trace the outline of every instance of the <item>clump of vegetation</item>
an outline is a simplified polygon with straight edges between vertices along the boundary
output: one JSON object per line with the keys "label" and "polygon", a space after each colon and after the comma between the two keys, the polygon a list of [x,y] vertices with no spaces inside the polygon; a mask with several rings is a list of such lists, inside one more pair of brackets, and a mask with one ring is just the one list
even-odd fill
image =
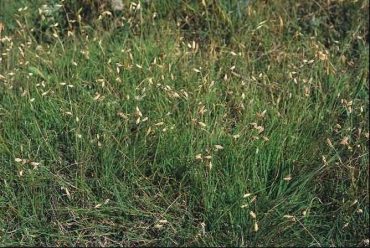
{"label": "clump of vegetation", "polygon": [[124,11],[112,11],[109,1],[27,1],[4,0],[0,2],[0,172],[0,244],[7,246],[32,245],[57,246],[145,246],[365,246],[369,244],[369,170],[369,50],[368,1],[287,1],[171,1],[124,1]]}
{"label": "clump of vegetation", "polygon": [[93,29],[98,27],[99,21],[107,17],[112,17],[112,10],[110,5],[110,1],[80,0],[76,1],[64,0],[66,1],[50,0],[47,4],[43,4],[38,10],[38,14],[34,18],[35,25],[32,29],[36,39],[40,42],[51,42],[52,39],[67,36],[76,32],[83,35],[87,28]]}
{"label": "clump of vegetation", "polygon": [[213,39],[218,39],[227,44],[235,31],[237,33],[239,24],[246,21],[246,15],[241,13],[245,10],[247,3],[239,2],[235,2],[234,4],[217,1],[202,2],[201,4],[191,0],[170,2],[168,8],[164,8],[162,3],[155,1],[147,1],[135,3],[126,3],[123,10],[119,11],[113,11],[110,1],[81,0],[75,1],[55,1],[52,0],[47,4],[42,5],[38,10],[38,14],[35,18],[35,26],[33,29],[38,40],[50,41],[51,37],[64,36],[75,31],[85,33],[86,30],[97,29],[102,29],[107,30],[127,28],[132,32],[139,34],[145,33],[148,26],[155,19],[167,20],[172,19],[180,29],[184,36],[188,41],[195,40],[199,42],[207,42]]}

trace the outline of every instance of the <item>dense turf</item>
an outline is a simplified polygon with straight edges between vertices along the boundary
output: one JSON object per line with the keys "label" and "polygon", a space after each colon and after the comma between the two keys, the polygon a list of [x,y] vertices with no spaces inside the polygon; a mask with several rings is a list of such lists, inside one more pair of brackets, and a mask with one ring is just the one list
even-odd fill
{"label": "dense turf", "polygon": [[80,11],[81,19],[72,20],[79,6],[75,6],[48,14],[40,7],[44,2],[51,6],[59,1],[22,1],[0,0],[0,21],[5,28],[1,31],[0,100],[0,245],[135,245],[270,246],[305,245],[324,246],[365,245],[369,243],[368,143],[369,137],[369,52],[368,1],[287,1],[207,1],[144,1],[139,5],[126,2],[125,13],[102,13],[104,6],[89,12]]}

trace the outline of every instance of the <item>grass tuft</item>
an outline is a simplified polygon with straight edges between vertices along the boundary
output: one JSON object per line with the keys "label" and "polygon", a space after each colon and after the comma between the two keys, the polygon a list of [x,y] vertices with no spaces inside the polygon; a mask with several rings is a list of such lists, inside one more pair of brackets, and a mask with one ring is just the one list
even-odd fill
{"label": "grass tuft", "polygon": [[14,1],[2,0],[0,7],[0,164],[0,245],[5,246],[33,245],[54,246],[295,246],[365,246],[369,244],[369,148],[369,1],[301,1],[293,4],[289,1],[124,1],[124,11],[111,11],[109,1]]}

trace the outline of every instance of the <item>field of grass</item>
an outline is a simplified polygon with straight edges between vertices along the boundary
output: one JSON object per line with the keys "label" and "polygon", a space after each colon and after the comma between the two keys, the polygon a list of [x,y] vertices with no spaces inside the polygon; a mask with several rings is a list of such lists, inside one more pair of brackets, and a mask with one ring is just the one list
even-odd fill
{"label": "field of grass", "polygon": [[134,246],[365,246],[369,244],[369,4],[369,0],[263,1],[166,0],[125,2],[125,9],[122,13],[109,11],[108,6],[81,6],[78,2],[50,0],[0,0],[0,246],[29,245]]}

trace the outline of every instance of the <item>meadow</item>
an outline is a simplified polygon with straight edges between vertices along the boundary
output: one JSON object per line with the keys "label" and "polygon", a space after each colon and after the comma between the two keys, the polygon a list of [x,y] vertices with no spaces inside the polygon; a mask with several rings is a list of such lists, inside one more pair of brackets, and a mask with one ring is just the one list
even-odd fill
{"label": "meadow", "polygon": [[0,246],[34,245],[49,246],[369,246],[369,0],[264,1],[188,0],[124,1],[124,11],[112,11],[106,1],[40,0],[0,0]]}

